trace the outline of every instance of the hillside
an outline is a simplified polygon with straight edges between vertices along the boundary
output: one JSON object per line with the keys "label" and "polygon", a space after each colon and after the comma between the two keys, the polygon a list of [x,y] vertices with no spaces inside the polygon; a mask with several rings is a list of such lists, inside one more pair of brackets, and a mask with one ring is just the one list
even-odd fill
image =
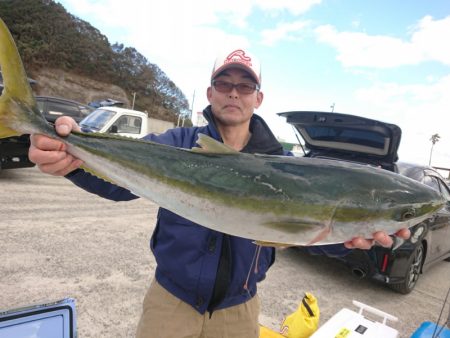
{"label": "hillside", "polygon": [[29,77],[38,81],[35,90],[36,94],[58,96],[76,100],[85,103],[100,99],[111,98],[124,101],[129,107],[136,92],[135,109],[148,112],[153,117],[169,121],[176,122],[179,115],[187,115],[189,111],[188,101],[181,91],[156,64],[150,62],[133,47],[127,47],[119,43],[110,44],[106,36],[88,23],[68,13],[62,5],[51,0],[1,0],[0,5],[0,16],[8,26],[16,42]]}
{"label": "hillside", "polygon": [[106,98],[113,98],[124,102],[127,107],[132,106],[125,91],[118,86],[109,83],[97,81],[87,77],[78,75],[59,69],[42,68],[29,74],[38,83],[32,87],[36,95],[63,97],[83,103],[88,103],[96,100],[100,100]]}

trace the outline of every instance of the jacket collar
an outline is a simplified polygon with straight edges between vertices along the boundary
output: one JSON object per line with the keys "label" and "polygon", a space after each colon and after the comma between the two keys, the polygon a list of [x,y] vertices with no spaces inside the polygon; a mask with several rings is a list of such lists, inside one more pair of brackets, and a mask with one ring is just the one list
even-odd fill
{"label": "jacket collar", "polygon": [[[250,131],[252,134],[250,139],[246,146],[242,150],[242,152],[249,153],[256,153],[274,155],[283,155],[284,153],[282,146],[277,140],[264,120],[258,115],[254,113],[251,118],[250,125]],[[203,115],[208,122],[208,126],[213,137],[223,142],[218,131],[210,105],[203,110]]]}

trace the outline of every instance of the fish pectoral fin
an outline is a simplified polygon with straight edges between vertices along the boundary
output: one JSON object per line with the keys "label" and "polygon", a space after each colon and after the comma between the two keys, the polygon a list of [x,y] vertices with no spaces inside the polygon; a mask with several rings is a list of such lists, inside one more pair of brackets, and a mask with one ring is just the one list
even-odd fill
{"label": "fish pectoral fin", "polygon": [[198,134],[198,138],[197,143],[201,147],[195,147],[191,149],[191,151],[201,153],[227,154],[238,154],[239,152],[228,146],[204,134]]}

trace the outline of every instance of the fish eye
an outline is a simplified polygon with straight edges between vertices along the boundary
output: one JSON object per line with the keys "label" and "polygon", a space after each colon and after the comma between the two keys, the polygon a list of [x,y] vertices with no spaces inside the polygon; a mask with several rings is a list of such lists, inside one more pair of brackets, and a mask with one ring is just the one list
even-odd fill
{"label": "fish eye", "polygon": [[414,209],[406,209],[408,210],[404,210],[401,215],[401,220],[407,220],[413,218],[416,214]]}

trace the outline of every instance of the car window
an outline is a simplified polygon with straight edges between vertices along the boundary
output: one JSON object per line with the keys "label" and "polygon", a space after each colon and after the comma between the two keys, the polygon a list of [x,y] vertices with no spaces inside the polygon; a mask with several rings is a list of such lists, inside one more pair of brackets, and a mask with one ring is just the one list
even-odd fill
{"label": "car window", "polygon": [[346,128],[323,126],[309,126],[305,128],[312,140],[321,141],[329,141],[345,143],[350,143],[363,146],[366,146],[383,150],[386,148],[387,139],[383,134],[367,130],[361,130]]}
{"label": "car window", "polygon": [[91,113],[94,110],[88,107],[82,106],[79,105],[78,108],[81,112],[82,116],[85,117]]}
{"label": "car window", "polygon": [[429,176],[424,176],[422,183],[423,183],[440,192],[440,190],[439,183],[435,177]]}
{"label": "car window", "polygon": [[97,109],[86,117],[79,123],[83,127],[88,127],[95,130],[100,130],[112,119],[115,114],[116,116],[116,112],[108,110],[102,109]]}
{"label": "car window", "polygon": [[63,103],[47,101],[47,114],[61,116],[59,115],[77,116],[77,118],[80,114],[80,112],[77,106],[67,103]]}
{"label": "car window", "polygon": [[448,186],[443,182],[440,180],[439,179],[439,183],[441,190],[442,193],[447,200],[450,201],[450,190]]}
{"label": "car window", "polygon": [[140,117],[129,115],[122,115],[113,125],[113,126],[117,126],[117,132],[120,133],[139,134],[141,130],[141,128],[142,122]]}

